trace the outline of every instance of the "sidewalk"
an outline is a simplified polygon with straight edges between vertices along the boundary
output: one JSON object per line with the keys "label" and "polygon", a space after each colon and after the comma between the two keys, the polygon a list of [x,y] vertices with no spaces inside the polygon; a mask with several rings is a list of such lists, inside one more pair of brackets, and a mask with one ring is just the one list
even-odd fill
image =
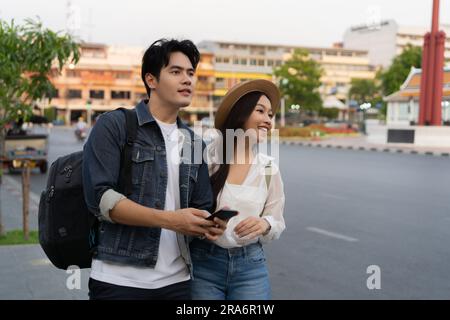
{"label": "sidewalk", "polygon": [[[3,182],[0,186],[0,206],[1,204],[3,222],[5,230],[22,229],[23,218],[22,207],[22,187],[20,183],[15,180],[8,174],[3,174]],[[38,195],[30,192],[29,213],[29,230],[38,230],[38,213],[39,199]],[[20,173],[16,176],[20,177]]]}
{"label": "sidewalk", "polygon": [[[66,285],[67,280],[71,275],[62,270],[55,268],[46,257],[39,244],[34,245],[22,245],[0,246],[0,300],[18,299],[22,300],[45,299],[88,299],[88,290],[87,285],[89,274],[89,270],[82,270],[81,275],[81,288],[77,289],[69,290]],[[22,202],[21,185],[9,176],[4,174],[3,179],[3,183],[0,187],[0,196],[3,221],[6,230],[18,229],[22,229]],[[38,226],[38,207],[39,199],[36,194],[30,194],[30,209],[29,224],[30,230],[37,230]]]}
{"label": "sidewalk", "polygon": [[422,147],[406,144],[396,143],[376,144],[368,142],[366,136],[359,136],[357,137],[340,137],[326,138],[322,140],[309,140],[298,138],[286,138],[280,137],[280,143],[287,145],[296,145],[314,147],[335,148],[339,149],[362,150],[379,152],[402,153],[415,154],[450,157],[450,148],[430,147]]}

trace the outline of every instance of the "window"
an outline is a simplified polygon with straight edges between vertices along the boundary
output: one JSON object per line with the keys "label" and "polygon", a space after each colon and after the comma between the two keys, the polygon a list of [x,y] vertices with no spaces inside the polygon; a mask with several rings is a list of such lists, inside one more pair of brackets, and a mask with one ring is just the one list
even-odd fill
{"label": "window", "polygon": [[263,59],[258,59],[258,66],[264,66],[265,64]]}
{"label": "window", "polygon": [[115,74],[115,78],[118,79],[130,79],[131,77],[131,73],[129,72],[116,72]]}
{"label": "window", "polygon": [[241,65],[247,65],[247,59],[243,58],[245,59],[241,59],[240,62]]}
{"label": "window", "polygon": [[82,56],[85,57],[102,58],[106,58],[106,50],[103,48],[82,48]]}
{"label": "window", "polygon": [[104,76],[104,71],[100,70],[90,70],[89,73],[91,76],[95,76],[100,77]]}
{"label": "window", "polygon": [[216,78],[215,85],[215,86],[217,89],[221,89],[225,88],[225,82],[224,78]]}
{"label": "window", "polygon": [[104,99],[104,90],[90,90],[89,93],[89,97],[92,99]]}
{"label": "window", "polygon": [[399,103],[398,108],[398,120],[408,120],[409,118],[409,107],[407,103]]}
{"label": "window", "polygon": [[269,66],[273,66],[274,64],[274,60],[270,59],[268,60],[267,61],[267,65]]}
{"label": "window", "polygon": [[237,65],[238,63],[239,65],[239,59],[238,58],[234,58],[233,60],[233,64]]}
{"label": "window", "polygon": [[280,60],[276,60],[276,66],[281,66],[282,65],[282,61]]}
{"label": "window", "polygon": [[250,49],[250,54],[257,55],[265,55],[265,48],[261,46],[251,46]]}
{"label": "window", "polygon": [[70,99],[80,99],[82,96],[82,92],[81,90],[77,90],[69,89],[67,93],[67,98]]}
{"label": "window", "polygon": [[59,91],[60,90],[56,89],[50,94],[50,98],[59,98]]}
{"label": "window", "polygon": [[66,76],[72,78],[79,78],[80,76],[80,71],[78,70],[66,70]]}
{"label": "window", "polygon": [[113,90],[112,92],[111,90],[111,98],[114,99],[130,99],[130,92],[128,91],[117,91]]}
{"label": "window", "polygon": [[255,66],[257,65],[257,60],[255,59],[250,59],[250,65]]}
{"label": "window", "polygon": [[222,57],[216,57],[215,59],[216,63],[222,63],[223,61]]}
{"label": "window", "polygon": [[230,61],[231,60],[227,57],[223,58],[223,63],[227,63],[227,65]]}

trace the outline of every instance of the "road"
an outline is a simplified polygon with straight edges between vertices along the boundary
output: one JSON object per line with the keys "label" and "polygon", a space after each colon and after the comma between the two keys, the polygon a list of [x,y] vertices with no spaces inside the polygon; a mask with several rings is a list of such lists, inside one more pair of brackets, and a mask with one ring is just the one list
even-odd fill
{"label": "road", "polygon": [[[285,217],[287,228],[279,240],[267,245],[266,249],[271,278],[274,299],[450,299],[450,250],[448,245],[450,238],[450,159],[446,157],[334,149],[324,149],[281,145],[280,150],[280,166],[284,182],[286,198]],[[82,149],[82,143],[77,142],[71,130],[56,128],[51,135],[49,160],[53,162],[58,156]],[[366,281],[373,274],[367,272],[369,266],[379,267],[381,288],[369,290]],[[45,186],[46,178],[37,171],[32,174],[32,192],[38,195]],[[9,175],[19,183],[20,175]],[[63,293],[61,297],[69,298],[74,297]],[[64,281],[65,274],[56,275]],[[88,279],[84,271],[83,279]]]}

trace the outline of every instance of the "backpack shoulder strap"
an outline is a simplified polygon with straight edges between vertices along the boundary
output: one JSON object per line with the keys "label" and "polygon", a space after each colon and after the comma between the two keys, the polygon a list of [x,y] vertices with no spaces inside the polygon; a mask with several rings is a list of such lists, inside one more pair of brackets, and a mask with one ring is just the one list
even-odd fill
{"label": "backpack shoulder strap", "polygon": [[119,187],[125,196],[129,196],[132,191],[132,149],[133,143],[136,138],[138,125],[136,111],[137,110],[133,109],[129,110],[124,108],[117,108],[124,113],[125,117],[126,138],[121,157],[121,165],[119,183]]}

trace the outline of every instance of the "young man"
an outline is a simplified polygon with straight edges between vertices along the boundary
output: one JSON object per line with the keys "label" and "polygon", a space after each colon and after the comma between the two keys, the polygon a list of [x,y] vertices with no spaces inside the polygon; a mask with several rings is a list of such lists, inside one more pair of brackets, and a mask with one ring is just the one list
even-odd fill
{"label": "young man", "polygon": [[[113,111],[101,116],[94,127],[84,148],[83,179],[86,201],[89,209],[101,220],[98,235],[98,245],[95,251],[89,283],[89,294],[91,299],[190,299],[190,283],[192,268],[188,247],[188,236],[197,236],[215,240],[223,233],[226,223],[217,219],[213,222],[206,220],[212,205],[212,193],[206,163],[197,164],[193,161],[186,163],[180,160],[187,148],[192,148],[194,141],[199,139],[177,116],[180,109],[190,104],[194,90],[194,72],[201,56],[194,44],[188,40],[179,41],[161,39],[152,44],[144,54],[142,64],[142,78],[150,99],[142,101],[135,107],[138,123],[137,135],[132,147],[132,192],[127,199],[118,189],[122,148],[126,143],[125,116],[121,111]],[[206,146],[200,141],[202,151]],[[179,154],[180,140],[183,148]],[[190,133],[181,135],[180,131]]]}

